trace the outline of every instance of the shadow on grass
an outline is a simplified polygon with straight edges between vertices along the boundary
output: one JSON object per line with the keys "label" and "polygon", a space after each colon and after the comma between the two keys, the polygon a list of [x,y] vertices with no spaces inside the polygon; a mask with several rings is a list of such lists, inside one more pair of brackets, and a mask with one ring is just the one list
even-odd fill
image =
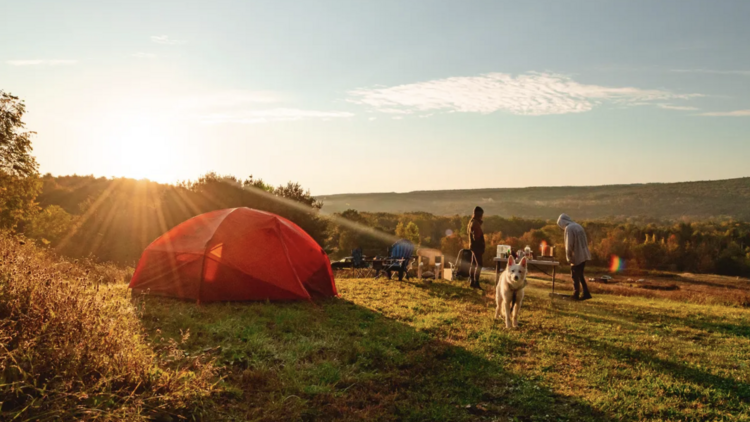
{"label": "shadow on grass", "polygon": [[460,285],[450,284],[447,282],[439,280],[434,282],[428,286],[424,286],[430,296],[448,300],[456,300],[467,301],[478,304],[484,304],[489,300],[493,300],[487,294],[494,294],[494,287],[483,279],[481,285],[484,292],[469,288],[469,281],[458,281],[461,283],[465,283],[465,285]]}
{"label": "shadow on grass", "polygon": [[[736,412],[747,410],[747,403],[750,398],[750,385],[730,378],[717,375],[689,366],[679,362],[660,358],[651,353],[622,347],[604,341],[594,340],[574,335],[569,335],[579,345],[583,345],[607,357],[613,357],[624,363],[640,363],[652,368],[657,371],[682,380],[688,384],[695,384],[704,387],[705,391],[687,388],[674,392],[685,402],[706,398],[711,402],[721,402],[723,411]],[[714,394],[710,390],[718,390],[720,394]]]}
{"label": "shadow on grass", "polygon": [[[331,299],[316,303],[220,303],[201,306],[162,298],[147,298],[144,303],[142,321],[153,339],[161,336],[175,338],[190,328],[191,336],[184,345],[188,352],[221,346],[217,363],[224,365],[226,394],[216,398],[216,419],[265,420],[391,420],[395,421],[534,420],[606,421],[612,418],[578,399],[556,394],[535,380],[509,372],[499,364],[462,348],[434,338],[429,334],[344,299]],[[486,338],[490,355],[502,357],[523,346],[501,331],[493,331]],[[449,294],[455,286],[437,286],[438,294]]]}
{"label": "shadow on grass", "polygon": [[[729,336],[741,337],[750,339],[750,324],[735,324],[723,322],[717,322],[710,316],[698,314],[692,314],[685,316],[675,317],[657,313],[650,312],[648,308],[642,309],[639,307],[631,308],[626,311],[620,311],[609,307],[605,310],[599,309],[596,303],[586,303],[590,306],[586,309],[597,316],[589,315],[590,318],[597,318],[604,319],[614,317],[620,320],[626,321],[631,324],[656,324],[671,327],[676,327],[680,326],[702,331],[710,332],[717,332]],[[577,316],[584,317],[584,315],[577,314]]]}

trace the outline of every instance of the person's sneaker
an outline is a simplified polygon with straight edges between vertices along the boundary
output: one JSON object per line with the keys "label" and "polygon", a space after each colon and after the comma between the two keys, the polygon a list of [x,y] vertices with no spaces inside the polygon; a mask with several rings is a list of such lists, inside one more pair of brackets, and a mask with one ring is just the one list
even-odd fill
{"label": "person's sneaker", "polygon": [[481,291],[483,291],[483,290],[480,285],[481,284],[477,283],[471,286],[472,288],[477,289]]}
{"label": "person's sneaker", "polygon": [[587,300],[592,299],[592,295],[590,293],[586,292],[581,299],[583,301]]}
{"label": "person's sneaker", "polygon": [[575,292],[571,297],[571,300],[576,301],[581,300],[579,292]]}

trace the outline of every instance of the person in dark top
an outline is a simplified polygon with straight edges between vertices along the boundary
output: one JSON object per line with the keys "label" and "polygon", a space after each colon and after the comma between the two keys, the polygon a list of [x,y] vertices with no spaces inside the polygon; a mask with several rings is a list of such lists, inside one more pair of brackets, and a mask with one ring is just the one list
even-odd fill
{"label": "person in dark top", "polygon": [[470,248],[475,257],[470,268],[469,277],[471,282],[470,287],[482,290],[479,283],[483,261],[482,257],[485,251],[485,241],[482,229],[483,219],[483,209],[477,205],[474,210],[473,215],[468,225],[467,231],[469,235],[470,243]]}

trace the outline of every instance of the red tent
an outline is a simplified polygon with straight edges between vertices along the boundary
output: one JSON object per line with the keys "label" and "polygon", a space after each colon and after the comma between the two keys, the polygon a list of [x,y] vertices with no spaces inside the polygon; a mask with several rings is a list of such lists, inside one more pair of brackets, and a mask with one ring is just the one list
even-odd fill
{"label": "red tent", "polygon": [[178,225],[151,243],[142,254],[129,287],[138,290],[147,290],[152,293],[204,302],[232,300],[288,300],[311,299],[311,295],[336,296],[337,292],[329,260],[320,246],[305,232],[292,222],[274,214],[247,208],[236,208],[214,211],[197,216]]}

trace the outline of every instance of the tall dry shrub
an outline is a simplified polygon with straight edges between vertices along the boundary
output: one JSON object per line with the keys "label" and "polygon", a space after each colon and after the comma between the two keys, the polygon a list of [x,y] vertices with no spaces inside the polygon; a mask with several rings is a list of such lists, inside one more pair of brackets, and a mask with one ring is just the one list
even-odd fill
{"label": "tall dry shrub", "polygon": [[105,282],[124,279],[123,271],[91,264],[80,264],[59,259],[29,244],[22,245],[16,237],[0,233],[0,402],[0,420],[141,420],[159,415],[200,412],[214,388],[214,366],[202,356],[186,356],[175,342],[163,350],[155,351],[148,343],[134,306],[126,295],[128,289]]}

